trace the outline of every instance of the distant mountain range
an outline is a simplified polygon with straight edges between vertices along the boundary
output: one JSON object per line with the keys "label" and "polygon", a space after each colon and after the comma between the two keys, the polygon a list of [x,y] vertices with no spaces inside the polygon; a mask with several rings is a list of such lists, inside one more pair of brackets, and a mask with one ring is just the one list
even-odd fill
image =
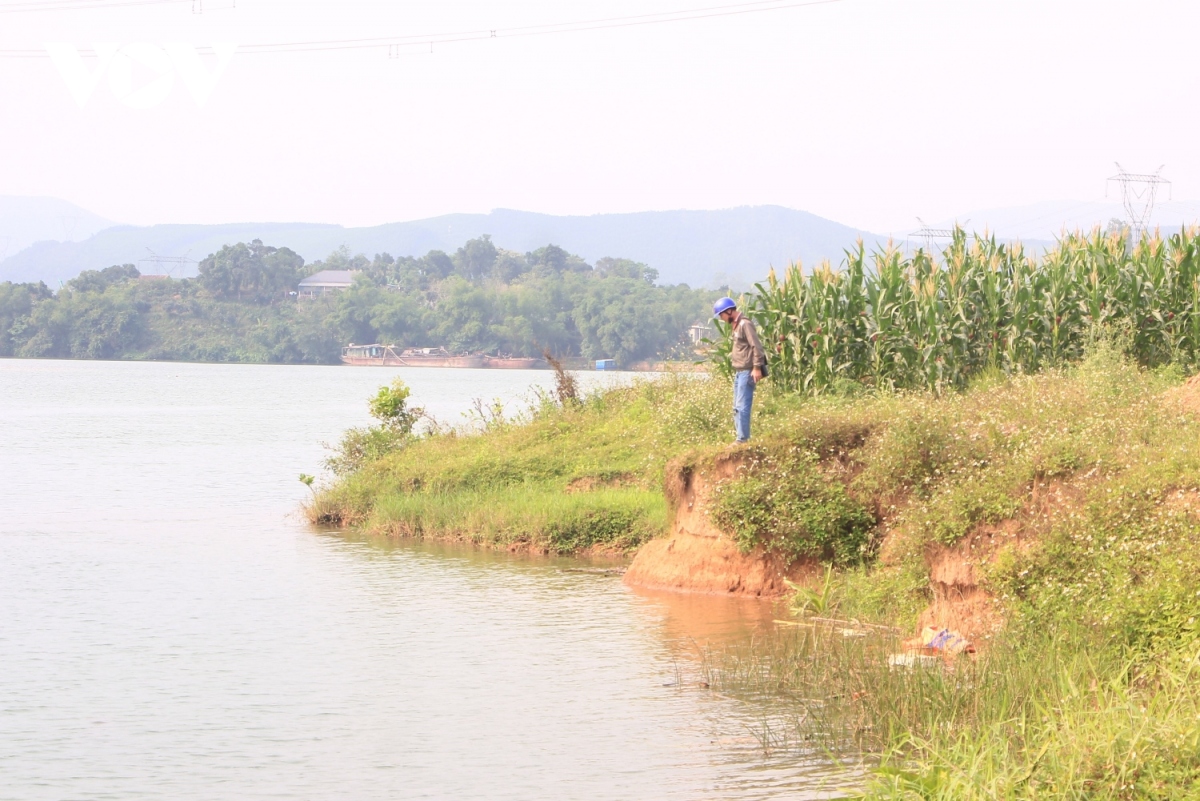
{"label": "distant mountain range", "polygon": [[672,211],[584,216],[557,216],[500,209],[487,214],[454,214],[423,220],[358,228],[306,223],[243,223],[216,225],[111,226],[81,241],[40,241],[0,262],[0,281],[44,281],[53,288],[85,269],[100,269],[113,264],[134,263],[145,273],[172,271],[179,277],[196,273],[194,261],[185,266],[153,258],[186,256],[197,262],[226,244],[259,239],[269,245],[290,247],[311,263],[344,245],[353,253],[420,256],[432,249],[452,252],[469,239],[488,233],[498,247],[524,252],[552,243],[592,261],[607,256],[636,259],[658,270],[662,283],[687,283],[694,286],[732,285],[743,289],[764,278],[771,266],[781,267],[797,259],[809,264],[828,258],[839,261],[843,251],[861,237],[872,247],[884,238],[801,211],[774,206],[761,206],[712,211]]}
{"label": "distant mountain range", "polygon": [[[888,239],[802,211],[775,206],[744,207],[707,211],[668,211],[582,216],[559,216],[500,209],[487,214],[454,214],[415,221],[356,228],[310,223],[236,223],[213,225],[167,224],[141,227],[114,224],[69,203],[52,198],[0,197],[0,281],[44,281],[54,288],[86,269],[100,269],[115,264],[134,263],[145,273],[170,273],[179,277],[195,275],[197,262],[226,244],[261,239],[265,244],[290,247],[311,263],[346,245],[352,253],[420,256],[432,249],[452,252],[468,240],[488,233],[498,247],[524,252],[552,243],[592,261],[608,256],[636,259],[658,270],[661,282],[714,287],[727,284],[741,290],[764,278],[771,265],[780,268],[795,260],[810,266],[827,258],[837,264],[860,237],[869,248],[882,247]],[[1064,229],[1089,229],[1125,215],[1119,202],[1052,201],[1024,206],[979,210],[956,218],[969,231],[989,231],[1004,240],[1020,239],[1034,252],[1045,250]],[[1167,230],[1200,220],[1200,201],[1166,201],[1158,204],[1153,222]],[[956,220],[930,221],[934,228],[950,227]],[[916,248],[922,240],[899,242]]]}
{"label": "distant mountain range", "polygon": [[114,223],[66,201],[49,197],[22,197],[0,196],[0,262],[39,241],[69,242],[83,240],[104,229],[112,227]]}

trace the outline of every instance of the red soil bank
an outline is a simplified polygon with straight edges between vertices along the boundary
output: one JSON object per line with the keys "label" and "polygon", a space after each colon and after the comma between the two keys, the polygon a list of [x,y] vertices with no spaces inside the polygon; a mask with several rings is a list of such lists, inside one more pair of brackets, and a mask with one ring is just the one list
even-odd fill
{"label": "red soil bank", "polygon": [[799,581],[814,570],[814,566],[804,563],[787,564],[758,550],[743,555],[732,540],[711,523],[706,506],[715,483],[734,474],[740,462],[736,455],[718,459],[710,469],[698,470],[671,465],[667,467],[666,495],[674,513],[668,538],[651,541],[640,549],[625,575],[625,582],[630,585],[661,589],[756,597],[772,597],[790,592],[785,580]]}

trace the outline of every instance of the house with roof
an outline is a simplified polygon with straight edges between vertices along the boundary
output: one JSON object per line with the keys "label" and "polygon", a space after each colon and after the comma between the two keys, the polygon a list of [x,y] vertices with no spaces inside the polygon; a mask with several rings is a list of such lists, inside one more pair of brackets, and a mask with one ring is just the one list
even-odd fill
{"label": "house with roof", "polygon": [[350,288],[358,271],[344,270],[322,270],[302,280],[298,287],[298,298],[310,298]]}

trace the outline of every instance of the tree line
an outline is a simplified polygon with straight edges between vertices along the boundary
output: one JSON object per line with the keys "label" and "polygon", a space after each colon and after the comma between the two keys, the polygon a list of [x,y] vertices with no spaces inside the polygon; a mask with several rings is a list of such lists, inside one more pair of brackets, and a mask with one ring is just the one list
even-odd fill
{"label": "tree line", "polygon": [[[522,254],[497,247],[487,235],[469,241],[452,254],[434,250],[420,257],[352,254],[344,248],[311,265],[289,248],[264,245],[260,240],[227,245],[201,261],[196,278],[149,280],[130,264],[83,272],[55,293],[42,283],[0,283],[0,357],[151,359],[296,363],[335,363],[344,344],[377,342],[404,347],[445,347],[448,351],[531,356],[548,349],[557,355],[615,359],[620,365],[662,357],[690,357],[686,336],[689,325],[708,316],[707,307],[718,292],[681,285],[659,286],[655,269],[624,258],[601,258],[593,264],[552,244]],[[325,269],[355,271],[351,288],[315,298],[297,298],[297,285],[306,276]]]}

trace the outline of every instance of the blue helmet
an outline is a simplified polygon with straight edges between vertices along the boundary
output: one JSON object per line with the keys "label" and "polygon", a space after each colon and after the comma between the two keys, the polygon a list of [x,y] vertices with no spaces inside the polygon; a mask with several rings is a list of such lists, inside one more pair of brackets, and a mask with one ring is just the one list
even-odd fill
{"label": "blue helmet", "polygon": [[715,302],[713,306],[713,316],[718,317],[725,311],[736,308],[736,303],[731,297],[722,297]]}

